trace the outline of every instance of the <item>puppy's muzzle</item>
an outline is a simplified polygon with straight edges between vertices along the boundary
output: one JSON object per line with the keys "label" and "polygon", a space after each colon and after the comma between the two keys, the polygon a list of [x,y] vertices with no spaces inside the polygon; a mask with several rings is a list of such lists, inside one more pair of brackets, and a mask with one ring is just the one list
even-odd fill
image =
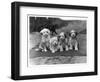
{"label": "puppy's muzzle", "polygon": [[73,34],[72,32],[71,37],[75,37],[76,36],[74,32]]}
{"label": "puppy's muzzle", "polygon": [[45,34],[44,37],[47,38],[48,38],[48,34]]}
{"label": "puppy's muzzle", "polygon": [[54,47],[57,47],[58,45],[57,41],[56,43],[55,41],[53,44]]}

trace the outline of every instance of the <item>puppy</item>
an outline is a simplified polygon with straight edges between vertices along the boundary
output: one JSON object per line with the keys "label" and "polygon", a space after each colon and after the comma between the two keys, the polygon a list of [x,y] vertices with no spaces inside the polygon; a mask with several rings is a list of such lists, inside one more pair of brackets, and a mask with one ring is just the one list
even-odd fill
{"label": "puppy", "polygon": [[49,47],[50,33],[50,30],[46,28],[45,28],[40,31],[41,37],[41,41],[39,47],[42,51],[47,52],[47,48]]}
{"label": "puppy", "polygon": [[64,32],[61,32],[58,37],[59,45],[59,47],[60,51],[64,51],[64,48],[67,52],[68,50],[68,39]]}
{"label": "puppy", "polygon": [[69,37],[70,35],[69,40],[69,49],[72,50],[73,50],[74,47],[74,51],[75,49],[77,52],[78,49],[78,45],[77,36],[77,32],[75,30],[71,30],[70,33]]}
{"label": "puppy", "polygon": [[58,38],[59,37],[55,36],[51,38],[50,41],[50,49],[52,53],[56,53],[54,52],[58,51]]}

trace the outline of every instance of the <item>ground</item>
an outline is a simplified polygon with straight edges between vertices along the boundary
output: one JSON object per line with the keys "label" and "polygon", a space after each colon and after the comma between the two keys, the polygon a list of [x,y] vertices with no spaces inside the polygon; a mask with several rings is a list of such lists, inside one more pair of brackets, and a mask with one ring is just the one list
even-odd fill
{"label": "ground", "polygon": [[41,65],[48,64],[46,65],[50,64],[48,65],[55,64],[69,64],[82,63],[86,63],[86,54],[87,56],[86,51],[86,34],[82,34],[78,35],[77,40],[78,38],[79,46],[79,50],[77,51],[71,50],[73,51],[69,50],[71,51],[67,51],[59,52],[59,51],[55,53],[51,53],[50,51],[44,52],[39,51],[35,51],[34,47],[39,43],[40,39],[39,37],[40,37],[38,33],[33,33],[31,36],[32,40],[31,38],[30,42],[31,40],[30,44],[32,48],[30,48],[29,60],[29,64],[34,65]]}
{"label": "ground", "polygon": [[37,64],[36,65],[51,64],[67,64],[82,63],[86,63],[86,54],[82,54],[76,51],[71,51],[57,52],[52,54],[50,51],[46,52],[38,52],[40,51],[36,52],[33,48],[30,52],[30,61],[31,65]]}

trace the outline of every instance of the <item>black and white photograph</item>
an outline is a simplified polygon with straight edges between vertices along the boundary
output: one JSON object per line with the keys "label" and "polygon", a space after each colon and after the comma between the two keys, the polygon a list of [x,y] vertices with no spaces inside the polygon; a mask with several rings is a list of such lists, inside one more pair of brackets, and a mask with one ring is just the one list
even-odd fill
{"label": "black and white photograph", "polygon": [[87,6],[70,5],[52,4],[48,4],[25,2],[13,2],[12,5],[12,55],[12,59],[11,57],[12,63],[12,73],[11,75],[12,79],[20,80],[21,79],[31,79],[48,78],[78,76],[93,75],[97,75],[97,33],[97,7]]}
{"label": "black and white photograph", "polygon": [[[78,20],[72,19],[68,20],[68,17],[56,17],[34,16],[28,16],[29,18],[28,22],[29,24],[29,28],[28,26],[29,32],[29,42],[28,40],[29,49],[28,64],[35,65],[47,65],[64,64],[75,64],[86,63],[87,61],[86,43],[87,41],[87,21],[85,20]],[[78,17],[73,17],[76,18]]]}

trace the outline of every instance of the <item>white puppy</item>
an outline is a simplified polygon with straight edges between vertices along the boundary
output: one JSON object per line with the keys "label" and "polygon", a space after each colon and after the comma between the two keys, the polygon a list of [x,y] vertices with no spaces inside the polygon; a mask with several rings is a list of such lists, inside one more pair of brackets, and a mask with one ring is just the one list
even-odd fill
{"label": "white puppy", "polygon": [[42,38],[41,36],[41,41],[39,47],[42,51],[46,52],[48,47],[49,47],[50,34],[50,30],[46,28],[45,28],[40,31]]}
{"label": "white puppy", "polygon": [[54,38],[53,36],[50,40],[50,49],[52,53],[55,53],[58,49],[58,37],[56,35]]}
{"label": "white puppy", "polygon": [[59,47],[60,51],[64,51],[64,48],[67,52],[68,50],[68,39],[65,34],[64,32],[61,32],[58,37],[59,43]]}
{"label": "white puppy", "polygon": [[77,34],[75,30],[71,30],[69,40],[69,48],[71,51],[74,47],[75,50],[78,50],[78,42],[76,36],[77,38]]}

